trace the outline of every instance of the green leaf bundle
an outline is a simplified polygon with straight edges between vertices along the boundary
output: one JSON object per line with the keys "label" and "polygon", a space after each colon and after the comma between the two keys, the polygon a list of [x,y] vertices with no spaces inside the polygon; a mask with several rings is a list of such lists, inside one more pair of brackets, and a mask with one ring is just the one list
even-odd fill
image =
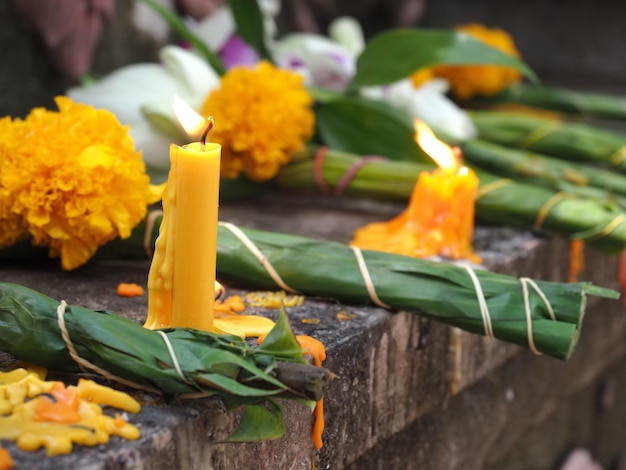
{"label": "green leaf bundle", "polygon": [[[70,352],[69,344],[73,347],[78,358],[92,364],[83,368],[127,385],[159,393],[171,398],[191,394],[216,395],[243,403],[257,403],[271,397],[316,400],[321,397],[324,386],[330,375],[325,369],[311,366],[306,363],[283,314],[262,345],[255,349],[238,337],[180,328],[159,330],[167,337],[176,357],[176,362],[160,332],[150,330],[122,316],[104,312],[97,312],[75,305],[64,307],[63,325],[57,312],[61,303],[29,288],[9,283],[0,283],[0,349],[18,359],[62,372],[80,372],[81,368]],[[63,327],[68,335],[69,342],[62,337]],[[292,383],[285,383],[282,378],[289,378]],[[180,374],[176,369],[175,362],[180,365]],[[292,373],[295,367],[299,374]]]}
{"label": "green leaf bundle", "polygon": [[626,176],[617,172],[579,163],[575,163],[525,150],[511,148],[478,139],[474,139],[461,145],[465,160],[478,167],[503,177],[509,177],[521,182],[527,182],[532,184],[570,193],[585,197],[608,201],[612,200],[619,204],[621,208],[626,208]]}
{"label": "green leaf bundle", "polygon": [[[528,289],[527,281],[504,275],[375,251],[362,251],[362,256],[370,279],[378,299],[392,309],[408,311],[478,334],[490,334],[496,338],[523,346],[530,346],[545,354],[562,359],[569,358],[578,340],[587,294],[616,298],[617,292],[582,283],[572,284],[533,281],[547,301],[533,288]],[[287,287],[306,295],[331,298],[347,302],[361,304],[375,302],[355,252],[345,244],[313,240],[305,237],[247,229],[232,228],[231,224],[220,224],[217,249],[217,269],[219,278],[250,288],[274,289]],[[143,233],[138,229],[131,239],[123,243],[133,245],[137,254],[143,250]],[[262,258],[250,248],[252,243],[261,254]],[[158,233],[155,227],[151,236],[154,242]],[[269,264],[281,280],[268,268]],[[484,298],[485,308],[480,307]],[[551,320],[550,309],[555,315]]]}
{"label": "green leaf bundle", "polygon": [[[547,306],[535,292],[525,301],[523,284],[519,279],[486,271],[475,271],[482,290],[495,337],[523,346],[529,346],[529,337],[540,352],[562,359],[569,358],[577,342],[584,313],[586,295],[590,293],[610,297],[614,296],[612,292],[596,288],[588,284],[563,284],[535,281],[539,288],[547,298],[555,315],[555,321],[550,318]],[[481,310],[476,287],[469,272],[461,267],[373,251],[363,251],[363,256],[378,297],[393,309],[408,311],[478,334],[486,334],[485,321]],[[353,251],[345,244],[317,241],[303,237],[245,229],[245,234],[251,239],[289,287],[308,295],[327,297],[353,303],[369,302],[371,298]],[[224,278],[236,280],[246,286],[262,288],[278,288],[277,284],[250,250],[228,230],[221,226],[218,237],[218,274]]]}
{"label": "green leaf bundle", "polygon": [[[476,217],[484,222],[527,228],[541,228],[568,238],[585,240],[588,244],[606,252],[619,253],[626,248],[626,218],[624,212],[612,201],[565,194],[548,188],[509,180],[475,168],[480,181],[480,185],[476,202]],[[346,184],[344,177],[357,165],[361,157],[337,151],[328,151],[324,159],[322,171],[323,179],[331,189],[342,183],[341,194],[408,201],[420,171],[433,171],[435,164],[389,161],[375,161],[361,167]],[[318,188],[314,176],[314,163],[309,153],[305,152],[302,156],[283,168],[276,179],[277,185],[283,189],[304,191]]]}
{"label": "green leaf bundle", "polygon": [[620,96],[604,93],[579,91],[558,87],[533,84],[519,84],[508,88],[487,102],[492,103],[513,103],[538,108],[552,110],[569,114],[610,119],[626,120],[626,99]]}
{"label": "green leaf bundle", "polygon": [[505,146],[525,149],[538,153],[580,162],[592,162],[626,172],[626,135],[616,132],[584,124],[574,123],[522,113],[495,111],[473,111],[471,117],[478,130],[478,138]]}

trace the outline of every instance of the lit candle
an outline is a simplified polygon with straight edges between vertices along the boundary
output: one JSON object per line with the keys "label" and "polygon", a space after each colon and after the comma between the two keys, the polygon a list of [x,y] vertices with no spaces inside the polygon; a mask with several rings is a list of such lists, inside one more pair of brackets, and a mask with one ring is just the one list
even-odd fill
{"label": "lit candle", "polygon": [[407,210],[389,222],[370,224],[356,231],[352,244],[362,248],[397,253],[417,257],[426,257],[438,255],[453,259],[468,259],[474,262],[480,262],[480,258],[474,253],[472,246],[476,192],[480,181],[472,170],[460,164],[460,154],[458,149],[449,146],[435,137],[426,124],[416,120],[415,125],[417,142],[428,155],[438,164],[439,168],[430,173],[422,171],[413,190]]}
{"label": "lit candle", "polygon": [[213,125],[212,119],[205,120],[178,98],[174,104],[176,114],[188,135],[194,135],[200,126],[206,128],[201,140],[181,147],[173,144],[170,148],[170,170],[163,200],[163,217],[148,278],[149,291],[147,328],[182,327],[213,331],[218,211],[220,162],[221,148],[218,144],[206,142],[206,138]]}

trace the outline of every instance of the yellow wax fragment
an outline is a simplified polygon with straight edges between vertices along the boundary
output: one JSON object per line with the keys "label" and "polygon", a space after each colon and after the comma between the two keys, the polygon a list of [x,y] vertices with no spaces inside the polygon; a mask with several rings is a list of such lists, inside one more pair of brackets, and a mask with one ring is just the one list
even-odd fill
{"label": "yellow wax fragment", "polygon": [[216,332],[238,336],[242,338],[251,337],[257,337],[266,335],[274,327],[275,323],[271,320],[264,317],[248,315],[233,315],[223,318],[214,317],[214,325]]}
{"label": "yellow wax fragment", "polygon": [[140,411],[141,407],[139,403],[127,394],[101,385],[93,381],[84,379],[80,379],[77,388],[78,394],[81,398],[101,404],[136,413]]}

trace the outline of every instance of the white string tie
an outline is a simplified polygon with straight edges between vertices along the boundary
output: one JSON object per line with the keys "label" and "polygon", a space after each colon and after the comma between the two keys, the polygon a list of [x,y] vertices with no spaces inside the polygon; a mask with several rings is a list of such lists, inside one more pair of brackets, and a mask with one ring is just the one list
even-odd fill
{"label": "white string tie", "polygon": [[162,331],[157,330],[157,333],[161,335],[165,343],[171,358],[175,369],[180,378],[187,384],[193,385],[193,382],[192,382],[186,378],[179,364],[177,357],[169,339],[166,334]]}
{"label": "white string tie", "polygon": [[362,277],[371,300],[377,305],[387,309],[392,309],[392,307],[388,305],[381,301],[377,294],[367,266],[362,254],[360,248],[351,245],[352,252],[353,251],[357,261]]}
{"label": "white string tie", "polygon": [[290,287],[283,281],[281,277],[271,264],[255,244],[249,238],[246,234],[233,224],[228,222],[219,222],[219,224],[232,232],[246,247],[250,252],[256,256],[260,263],[266,270],[275,283],[284,290],[294,294],[298,294],[298,291]]}
{"label": "white string tie", "polygon": [[491,319],[486,300],[479,280],[475,272],[468,264],[464,266],[468,273],[473,283],[481,314],[483,320],[485,335],[489,337],[494,338],[494,336]]}

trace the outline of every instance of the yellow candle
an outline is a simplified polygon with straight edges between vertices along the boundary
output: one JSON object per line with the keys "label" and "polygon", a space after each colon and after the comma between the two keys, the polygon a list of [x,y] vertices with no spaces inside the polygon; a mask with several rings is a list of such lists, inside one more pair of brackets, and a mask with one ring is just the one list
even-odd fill
{"label": "yellow candle", "polygon": [[148,317],[144,326],[148,328],[181,327],[213,331],[218,217],[219,185],[221,146],[213,143],[196,142],[180,147],[174,144],[170,148],[170,171],[163,199],[163,216],[148,279]]}
{"label": "yellow candle", "polygon": [[172,289],[172,303],[171,326],[196,328],[208,331],[213,331],[214,286],[216,275],[216,260],[220,159],[221,146],[217,144],[206,144],[203,151],[201,143],[193,143],[183,147],[171,146],[171,159],[176,161],[177,171],[175,212],[174,219],[174,267]]}

